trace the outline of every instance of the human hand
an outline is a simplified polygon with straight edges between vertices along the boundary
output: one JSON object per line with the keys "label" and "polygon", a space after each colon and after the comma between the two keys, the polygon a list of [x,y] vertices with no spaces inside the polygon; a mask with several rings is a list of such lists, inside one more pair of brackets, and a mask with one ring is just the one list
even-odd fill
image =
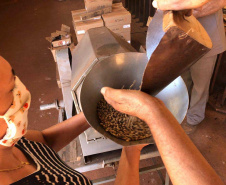
{"label": "human hand", "polygon": [[204,0],[200,1],[196,0],[154,0],[152,4],[154,8],[156,8],[162,10],[182,10],[198,8],[202,6],[208,2],[210,0]]}
{"label": "human hand", "polygon": [[118,90],[107,87],[105,87],[101,89],[101,93],[102,93],[106,101],[111,105],[118,111],[134,116],[135,116],[143,120],[145,120],[148,114],[149,116],[154,115],[157,110],[158,112],[158,110],[163,103],[158,99],[140,91],[136,90],[121,90],[123,89]]}

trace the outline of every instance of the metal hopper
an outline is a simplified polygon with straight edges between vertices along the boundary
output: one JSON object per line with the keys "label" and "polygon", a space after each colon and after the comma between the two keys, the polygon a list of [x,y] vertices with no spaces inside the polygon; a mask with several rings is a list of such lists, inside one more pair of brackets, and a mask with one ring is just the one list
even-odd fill
{"label": "metal hopper", "polygon": [[[132,53],[124,53],[118,54],[111,56],[96,64],[89,73],[86,77],[81,88],[81,93],[80,98],[81,104],[81,108],[87,120],[93,128],[103,135],[117,143],[124,146],[140,144],[145,143],[155,143],[152,137],[147,138],[142,140],[128,142],[124,140],[115,137],[108,132],[106,132],[100,124],[97,114],[97,104],[101,99],[103,97],[100,92],[101,88],[105,86],[114,87],[112,88],[120,89],[123,87],[127,89],[134,83],[133,89],[139,90],[142,81],[143,73],[148,62],[147,57],[145,53],[139,53],[136,52]],[[185,116],[187,111],[188,105],[188,95],[186,87],[181,77],[179,77],[176,79],[166,87],[156,96],[164,102],[167,107],[176,118],[180,124]]]}
{"label": "metal hopper", "polygon": [[[102,97],[100,90],[103,86],[107,86],[115,88],[128,88],[135,82],[133,89],[140,89],[140,87],[145,69],[148,63],[148,59],[146,53],[137,53],[127,42],[111,32],[106,28],[102,27],[89,30],[73,52],[72,55],[72,92],[77,112],[83,111],[86,118],[89,123],[93,128],[85,131],[86,143],[91,144],[92,142],[92,148],[90,146],[85,146],[84,138],[80,135],[80,140],[83,148],[86,150],[83,154],[88,155],[94,154],[95,152],[100,153],[116,149],[121,147],[121,145],[133,145],[143,143],[152,143],[154,142],[152,137],[143,140],[126,142],[126,141],[119,139],[106,132],[99,123],[96,111],[97,103]],[[180,77],[175,80],[156,96],[162,99],[168,108],[181,123],[186,113],[188,105],[188,96],[186,87],[182,79]]]}

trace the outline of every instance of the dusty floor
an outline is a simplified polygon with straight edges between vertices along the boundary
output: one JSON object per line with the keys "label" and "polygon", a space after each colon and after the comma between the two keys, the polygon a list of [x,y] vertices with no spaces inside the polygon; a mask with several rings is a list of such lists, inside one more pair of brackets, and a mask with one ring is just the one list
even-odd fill
{"label": "dusty floor", "polygon": [[[15,69],[16,73],[27,86],[32,95],[32,103],[29,114],[29,128],[41,130],[57,123],[58,112],[56,110],[40,111],[38,107],[42,104],[50,103],[57,99],[62,99],[61,91],[57,86],[55,78],[55,64],[49,49],[49,44],[45,39],[50,33],[60,29],[61,24],[65,24],[72,27],[71,10],[79,9],[84,7],[83,0],[67,0],[63,1],[51,0],[46,1],[30,0],[0,0],[0,55],[7,59]],[[198,127],[195,133],[191,134],[191,138],[204,156],[213,167],[226,184],[226,122],[225,115],[214,111],[209,105],[206,112],[206,118]],[[145,44],[145,28],[140,27],[141,24],[134,24],[138,21],[133,19],[132,36],[132,43],[135,44],[139,42]],[[162,184],[160,177],[155,171],[141,176],[141,185],[152,184]],[[109,169],[107,170],[102,170],[87,173],[87,176],[93,179],[113,174],[115,170]],[[141,161],[142,165],[153,164],[153,161]],[[162,170],[162,177],[166,172]],[[73,28],[71,32],[74,36]]]}

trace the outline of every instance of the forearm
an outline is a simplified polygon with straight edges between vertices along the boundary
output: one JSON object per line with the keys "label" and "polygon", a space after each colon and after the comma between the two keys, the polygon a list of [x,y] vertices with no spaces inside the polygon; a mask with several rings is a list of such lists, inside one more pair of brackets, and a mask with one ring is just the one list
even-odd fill
{"label": "forearm", "polygon": [[128,147],[124,147],[122,150],[121,159],[120,157],[119,167],[117,171],[117,177],[116,175],[115,185],[139,185],[139,167],[140,155],[140,151],[137,150],[133,148]]}
{"label": "forearm", "polygon": [[88,128],[90,127],[82,113],[79,114],[65,121],[55,125],[49,128],[42,131],[43,136],[48,146],[49,146],[56,151],[58,151],[67,145],[79,135],[83,132]]}
{"label": "forearm", "polygon": [[193,10],[193,15],[197,18],[207,16],[212,14],[223,8],[225,5],[226,7],[226,1],[222,0],[212,0],[200,8],[196,9]]}
{"label": "forearm", "polygon": [[221,180],[212,168],[207,162],[183,130],[172,114],[169,112],[165,106],[160,105],[160,111],[154,115],[145,119],[150,128],[159,151],[168,173],[174,185],[186,185],[195,184],[204,185],[223,184]]}
{"label": "forearm", "polygon": [[146,122],[149,126],[159,151],[168,173],[174,185],[215,185],[223,185],[223,183],[219,177],[212,168],[207,162],[189,138],[185,133],[177,121],[174,117],[165,106],[163,102],[142,92],[138,91],[130,90],[117,90],[107,87],[101,88],[101,92],[104,96],[107,102],[111,104],[116,110],[138,117]]}

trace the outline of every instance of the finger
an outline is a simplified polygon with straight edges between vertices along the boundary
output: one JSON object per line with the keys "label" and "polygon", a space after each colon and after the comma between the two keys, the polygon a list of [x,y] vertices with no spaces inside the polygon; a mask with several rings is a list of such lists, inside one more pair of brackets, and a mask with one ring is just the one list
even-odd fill
{"label": "finger", "polygon": [[125,97],[130,95],[128,95],[128,90],[120,90],[107,87],[105,87],[101,89],[101,93],[105,96],[104,97],[108,104],[109,104],[115,109],[120,112],[128,114],[131,114],[131,107],[129,108],[127,108],[131,105],[128,105],[129,100]]}
{"label": "finger", "polygon": [[153,2],[153,6],[156,8],[163,10],[180,10],[191,9],[198,8],[202,6],[207,3],[208,3],[209,0],[198,1],[196,0],[181,0],[180,2],[172,0],[154,0]]}
{"label": "finger", "polygon": [[152,4],[154,8],[156,8],[162,10],[182,10],[183,8],[179,5],[174,3],[170,0],[163,0],[165,1],[161,0],[154,0]]}
{"label": "finger", "polygon": [[173,9],[172,4],[173,4],[172,1],[170,3],[169,0],[163,0],[165,1],[161,0],[155,0],[152,2],[152,6],[157,9],[163,10],[176,10],[174,9]]}
{"label": "finger", "polygon": [[157,9],[158,9],[158,5],[157,0],[155,0],[152,2],[152,6]]}
{"label": "finger", "polygon": [[104,98],[107,102],[109,104],[115,108],[116,110],[117,108],[118,103],[119,102],[115,101],[114,97],[112,100],[113,95],[115,97],[114,91],[115,90],[109,87],[103,87],[101,90],[101,92],[104,97]]}
{"label": "finger", "polygon": [[152,6],[157,9],[164,10],[180,10],[183,8],[179,7],[181,6],[174,3],[170,0],[163,0],[165,1],[161,0],[155,0],[152,2]]}
{"label": "finger", "polygon": [[102,89],[101,87],[101,92],[104,97],[105,95],[106,90],[110,87],[103,87]]}
{"label": "finger", "polygon": [[101,90],[101,92],[103,95],[106,101],[107,100],[110,102],[121,103],[121,98],[122,100],[121,96],[121,92],[120,92],[121,90],[114,89],[109,87],[103,87]]}

